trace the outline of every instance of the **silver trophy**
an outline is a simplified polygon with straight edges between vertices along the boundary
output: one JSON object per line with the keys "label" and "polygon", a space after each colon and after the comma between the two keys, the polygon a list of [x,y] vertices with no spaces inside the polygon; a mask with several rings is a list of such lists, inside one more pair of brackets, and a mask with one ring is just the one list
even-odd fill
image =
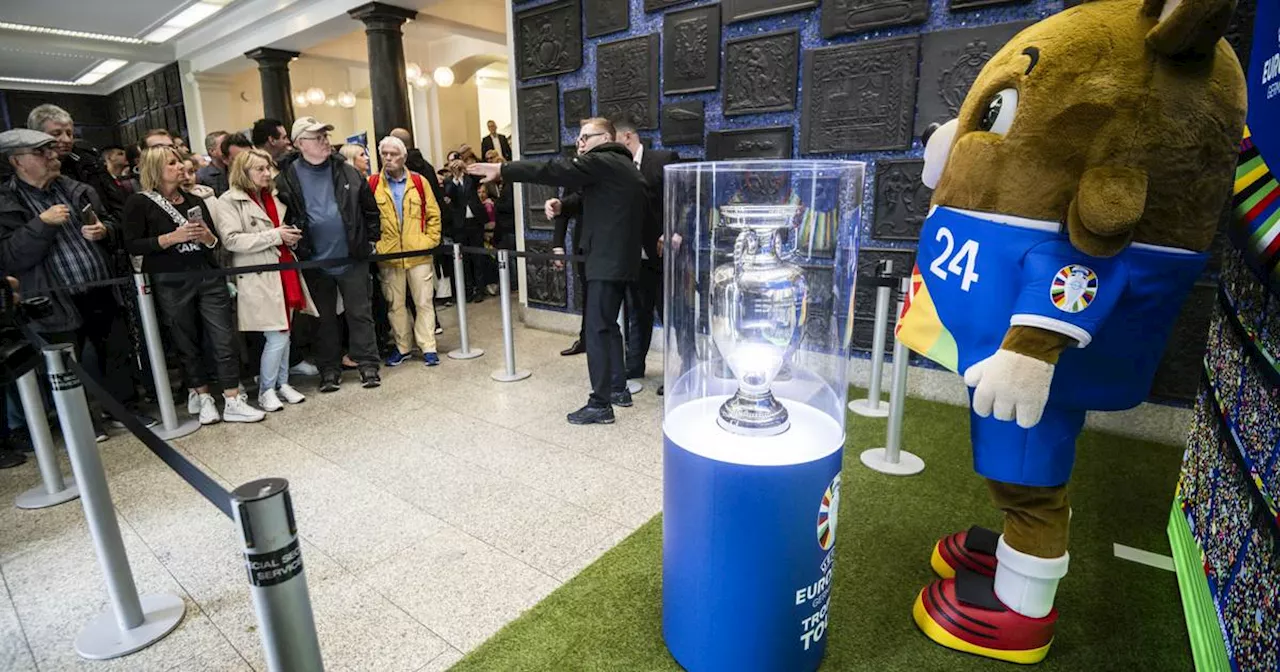
{"label": "silver trophy", "polygon": [[800,343],[806,314],[806,283],[802,269],[782,257],[782,243],[797,214],[795,205],[730,205],[720,208],[721,226],[736,233],[732,262],[718,266],[712,274],[712,334],[716,347],[738,382],[738,390],[719,410],[718,424],[727,431],[748,436],[771,436],[785,432],[790,426],[787,409],[772,395],[771,386]]}

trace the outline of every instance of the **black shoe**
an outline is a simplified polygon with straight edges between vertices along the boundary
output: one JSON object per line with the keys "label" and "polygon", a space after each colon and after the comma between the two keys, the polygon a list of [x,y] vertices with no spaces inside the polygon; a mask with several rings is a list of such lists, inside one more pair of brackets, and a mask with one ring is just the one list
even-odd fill
{"label": "black shoe", "polygon": [[664,396],[664,386],[659,386],[659,387],[656,392],[657,397],[658,396]]}
{"label": "black shoe", "polygon": [[376,388],[380,386],[381,380],[376,368],[370,367],[361,370],[360,374],[362,386],[367,389]]}
{"label": "black shoe", "polygon": [[588,405],[576,411],[568,414],[567,419],[570,424],[577,425],[602,424],[612,424],[616,421],[612,407],[596,407]]}
{"label": "black shoe", "polygon": [[321,376],[321,381],[319,389],[321,393],[329,393],[338,391],[340,388],[340,375],[334,374],[326,374]]}
{"label": "black shoe", "polygon": [[95,439],[97,443],[102,443],[106,441],[110,438],[105,428],[100,419],[93,417],[92,423],[95,434]]}
{"label": "black shoe", "polygon": [[625,408],[633,406],[632,394],[627,390],[619,392],[613,392],[611,395],[611,404],[614,406],[619,406]]}
{"label": "black shoe", "polygon": [[573,344],[567,349],[561,351],[560,356],[571,356],[585,353],[585,347],[581,340],[575,340]]}
{"label": "black shoe", "polygon": [[[28,429],[22,428],[11,431],[7,441],[9,448],[15,452],[30,453],[34,453],[34,447]],[[56,425],[57,421],[55,417],[50,423]]]}
{"label": "black shoe", "polygon": [[468,303],[477,304],[483,302],[485,297],[482,293],[477,292],[468,299]]}
{"label": "black shoe", "polygon": [[7,469],[16,467],[25,463],[28,459],[21,452],[10,450],[0,450],[0,469]]}

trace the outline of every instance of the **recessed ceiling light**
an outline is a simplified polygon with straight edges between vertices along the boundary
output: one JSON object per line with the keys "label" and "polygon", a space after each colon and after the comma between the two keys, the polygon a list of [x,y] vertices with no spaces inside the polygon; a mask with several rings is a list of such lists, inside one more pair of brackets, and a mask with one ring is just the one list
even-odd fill
{"label": "recessed ceiling light", "polygon": [[46,85],[69,86],[76,86],[75,82],[60,80],[0,76],[0,82],[22,83]]}
{"label": "recessed ceiling light", "polygon": [[203,1],[193,4],[169,19],[160,26],[146,35],[144,39],[149,42],[163,43],[184,31],[194,26],[222,9],[222,4],[218,2]]}
{"label": "recessed ceiling light", "polygon": [[73,82],[78,85],[90,85],[95,84],[102,79],[127,64],[127,61],[116,59],[109,59],[100,63],[87,73]]}
{"label": "recessed ceiling light", "polygon": [[165,25],[144,36],[144,39],[149,42],[162,43],[166,41],[180,33],[182,29]]}
{"label": "recessed ceiling light", "polygon": [[148,40],[139,38],[62,29],[7,22],[0,22],[0,29],[77,38],[84,39],[132,44],[145,44]]}

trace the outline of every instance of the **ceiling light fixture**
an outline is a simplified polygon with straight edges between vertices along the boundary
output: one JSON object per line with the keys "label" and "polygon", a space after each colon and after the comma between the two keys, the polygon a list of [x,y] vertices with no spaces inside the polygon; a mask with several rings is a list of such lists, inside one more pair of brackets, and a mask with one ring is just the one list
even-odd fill
{"label": "ceiling light fixture", "polygon": [[338,103],[336,99],[332,97],[326,98],[325,104],[330,107],[336,107]]}
{"label": "ceiling light fixture", "polygon": [[337,97],[337,101],[340,106],[348,109],[353,108],[356,104],[356,98],[353,92],[340,92]]}
{"label": "ceiling light fixture", "polygon": [[309,104],[309,102],[306,93],[296,93],[293,98],[295,106],[302,108],[306,108]]}
{"label": "ceiling light fixture", "polygon": [[83,39],[131,44],[145,44],[148,40],[139,38],[104,34],[81,31],[68,30],[0,21],[0,29],[76,38]]}
{"label": "ceiling light fixture", "polygon": [[422,76],[423,72],[420,66],[416,63],[411,62],[406,65],[406,76],[409,81],[414,81],[418,79]]}
{"label": "ceiling light fixture", "polygon": [[0,82],[20,83],[29,84],[65,86],[76,86],[76,83],[71,81],[31,78],[0,76]]}
{"label": "ceiling light fixture", "polygon": [[433,76],[436,83],[442,87],[451,87],[455,80],[454,72],[448,66],[441,66],[434,71]]}
{"label": "ceiling light fixture", "polygon": [[95,84],[108,75],[127,65],[128,61],[117,59],[108,59],[101,62],[87,73],[75,80],[75,84],[80,85],[90,85]]}
{"label": "ceiling light fixture", "polygon": [[322,88],[316,87],[312,87],[306,91],[305,95],[309,103],[313,105],[319,105],[324,103],[326,99],[326,95]]}
{"label": "ceiling light fixture", "polygon": [[144,39],[149,42],[162,43],[172,38],[180,33],[206,19],[222,9],[222,5],[207,1],[202,1],[193,4],[169,19],[159,27],[146,35]]}
{"label": "ceiling light fixture", "polygon": [[419,77],[413,81],[414,85],[421,89],[426,89],[430,87],[432,83],[431,79],[424,75]]}

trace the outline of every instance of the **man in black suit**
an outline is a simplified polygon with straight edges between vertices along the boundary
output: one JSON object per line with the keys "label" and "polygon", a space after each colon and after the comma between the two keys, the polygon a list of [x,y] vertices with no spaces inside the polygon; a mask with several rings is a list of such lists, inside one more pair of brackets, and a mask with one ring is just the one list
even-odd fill
{"label": "man in black suit", "polygon": [[[581,193],[576,190],[567,190],[562,198],[551,198],[544,204],[545,215],[554,222],[552,245],[554,254],[566,254],[566,236],[569,219],[577,219],[578,223],[574,229],[572,239],[573,254],[581,256],[581,236],[583,229],[580,218],[581,210]],[[580,323],[580,329],[578,337],[569,348],[561,351],[559,355],[568,356],[586,353],[586,320],[584,315]],[[585,306],[589,287],[586,278],[585,263],[576,260],[573,264],[577,284],[583,288],[583,303]],[[555,261],[556,268],[563,268],[563,262]]]}
{"label": "man in black suit", "polygon": [[521,161],[503,164],[473,164],[468,171],[491,181],[500,176],[506,182],[527,182],[581,189],[581,247],[586,255],[586,276],[589,289],[585,311],[588,366],[593,390],[586,406],[568,415],[570,424],[609,424],[615,420],[613,405],[632,406],[631,394],[627,391],[623,357],[623,340],[616,321],[628,285],[639,278],[641,241],[648,198],[647,187],[628,150],[616,142],[613,124],[605,119],[588,119],[581,122],[577,156],[541,162]]}
{"label": "man in black suit", "polygon": [[[444,192],[452,211],[451,224],[446,220],[446,233],[454,242],[466,247],[483,247],[484,226],[487,221],[487,215],[478,193],[479,179],[466,173],[462,159],[455,159],[450,165],[451,177],[444,186]],[[466,300],[471,303],[483,302],[484,296],[484,264],[472,254],[463,254],[463,268],[467,297],[457,297],[458,301]]]}
{"label": "man in black suit", "polygon": [[512,153],[510,143],[508,137],[497,133],[497,125],[493,120],[489,120],[486,125],[490,133],[482,140],[481,147],[481,157],[486,157],[489,151],[495,150],[495,142],[503,159],[507,161],[512,161]]}
{"label": "man in black suit", "polygon": [[614,121],[619,143],[627,147],[646,182],[649,198],[642,239],[642,259],[639,279],[628,288],[626,299],[627,332],[626,341],[626,366],[628,379],[644,378],[645,360],[651,344],[655,311],[660,315],[663,309],[663,268],[658,249],[660,239],[664,232],[664,167],[680,160],[675,151],[645,148],[632,120],[626,118]]}

